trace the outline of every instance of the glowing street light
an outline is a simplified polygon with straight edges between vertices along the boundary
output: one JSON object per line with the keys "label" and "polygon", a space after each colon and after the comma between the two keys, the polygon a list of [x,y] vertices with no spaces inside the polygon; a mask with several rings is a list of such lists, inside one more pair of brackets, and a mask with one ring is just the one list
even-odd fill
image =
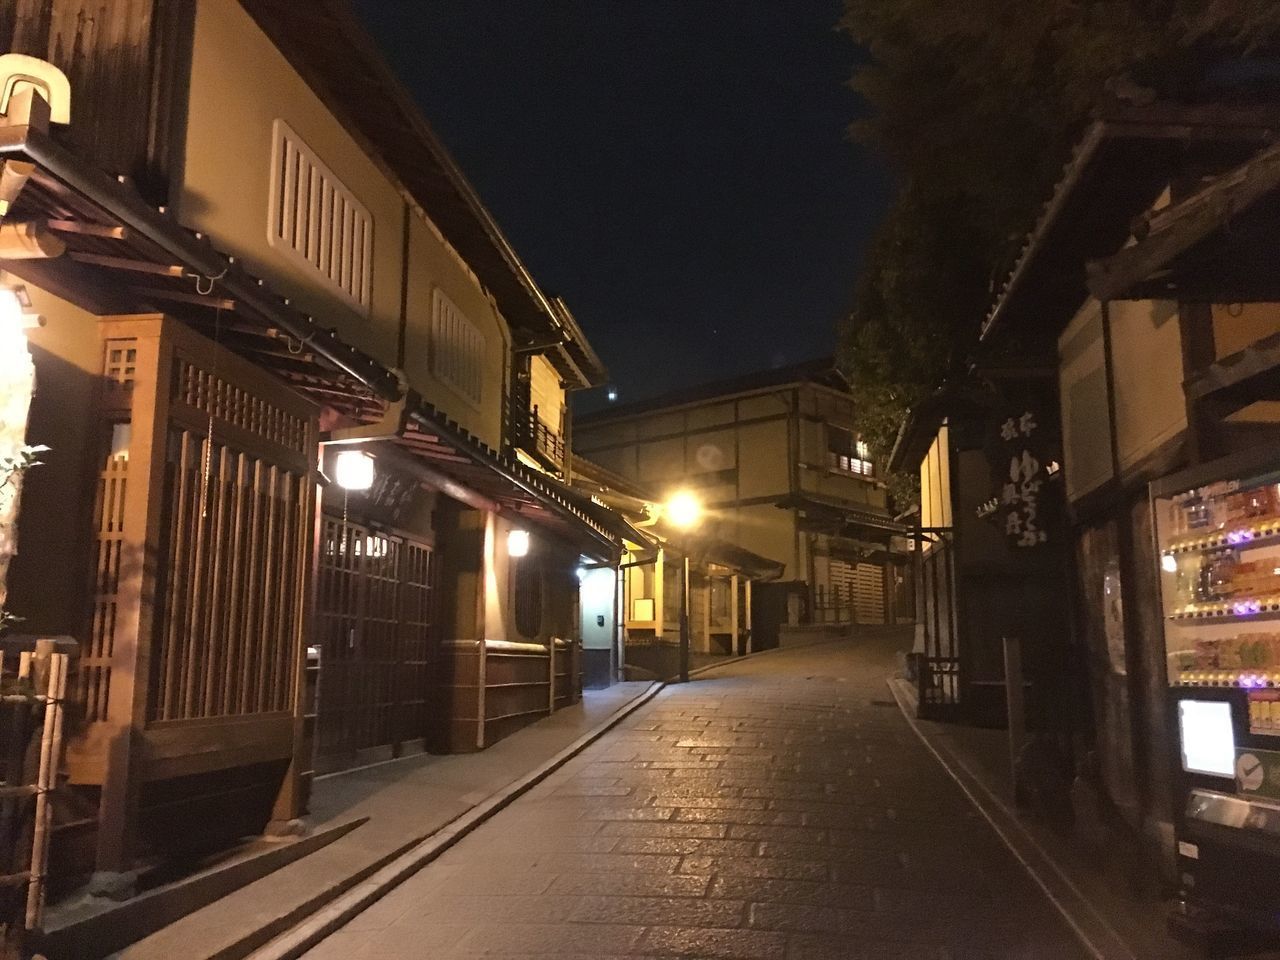
{"label": "glowing street light", "polygon": [[[665,520],[678,531],[689,532],[701,523],[704,510],[701,500],[690,490],[680,490],[673,493],[664,504],[663,515]],[[689,677],[690,634],[689,613],[689,550],[687,542],[681,545],[682,561],[679,650],[680,658],[680,680],[687,683]]]}
{"label": "glowing street light", "polygon": [[680,530],[690,530],[699,525],[702,519],[703,507],[699,498],[693,493],[687,490],[681,490],[672,494],[665,504],[664,515],[667,521]]}

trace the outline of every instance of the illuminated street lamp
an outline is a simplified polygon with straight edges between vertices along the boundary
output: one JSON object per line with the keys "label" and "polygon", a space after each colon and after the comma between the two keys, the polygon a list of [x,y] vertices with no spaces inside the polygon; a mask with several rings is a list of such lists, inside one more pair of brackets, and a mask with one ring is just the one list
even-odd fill
{"label": "illuminated street lamp", "polygon": [[680,490],[671,495],[665,505],[664,516],[667,521],[679,530],[686,531],[693,529],[701,522],[703,507],[698,497],[693,493],[687,490]]}
{"label": "illuminated street lamp", "polygon": [[[663,515],[667,522],[680,531],[687,533],[700,524],[704,510],[700,500],[692,491],[682,490],[671,494],[664,506]],[[687,539],[681,542],[682,564],[679,655],[680,659],[680,682],[688,682],[689,676],[690,644],[689,561]]]}

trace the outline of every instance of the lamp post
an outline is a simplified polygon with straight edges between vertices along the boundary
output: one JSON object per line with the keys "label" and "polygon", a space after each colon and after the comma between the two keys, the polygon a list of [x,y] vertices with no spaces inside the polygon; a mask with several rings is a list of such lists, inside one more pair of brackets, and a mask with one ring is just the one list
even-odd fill
{"label": "lamp post", "polygon": [[[680,602],[680,633],[679,638],[680,682],[689,682],[690,641],[689,605],[689,562],[687,538],[683,538],[680,545],[683,560],[682,567]],[[665,504],[664,519],[676,529],[686,533],[698,526],[702,519],[703,507],[698,497],[690,491],[684,490],[672,494]]]}

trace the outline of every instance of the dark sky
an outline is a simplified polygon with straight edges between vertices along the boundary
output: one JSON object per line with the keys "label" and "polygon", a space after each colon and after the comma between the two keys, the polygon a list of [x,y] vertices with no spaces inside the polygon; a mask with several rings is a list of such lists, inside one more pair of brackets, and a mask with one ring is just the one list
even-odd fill
{"label": "dark sky", "polygon": [[[355,7],[542,287],[564,297],[611,372],[621,403],[688,385],[826,354],[834,347],[834,324],[847,311],[862,249],[887,203],[887,177],[875,157],[846,137],[860,106],[845,84],[860,53],[835,27],[841,0],[356,0]],[[588,410],[604,401],[600,390],[578,403]]]}

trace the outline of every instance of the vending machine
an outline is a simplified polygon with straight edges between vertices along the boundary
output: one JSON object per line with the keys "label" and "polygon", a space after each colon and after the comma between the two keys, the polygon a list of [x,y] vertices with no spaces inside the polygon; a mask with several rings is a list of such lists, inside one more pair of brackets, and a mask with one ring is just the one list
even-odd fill
{"label": "vending machine", "polygon": [[1178,749],[1177,851],[1184,905],[1178,922],[1186,929],[1280,930],[1280,449],[1254,451],[1184,471],[1151,485],[1169,688],[1169,719]]}

